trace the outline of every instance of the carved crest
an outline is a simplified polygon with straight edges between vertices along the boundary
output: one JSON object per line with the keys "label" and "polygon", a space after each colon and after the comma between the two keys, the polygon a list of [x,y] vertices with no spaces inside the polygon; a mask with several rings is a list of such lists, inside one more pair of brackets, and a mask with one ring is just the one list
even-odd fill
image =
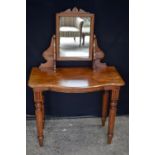
{"label": "carved crest", "polygon": [[79,8],[75,7],[72,9],[68,9],[62,12],[59,13],[77,13],[75,14],[80,13],[90,13],[88,12],[87,12],[82,9],[77,9]]}

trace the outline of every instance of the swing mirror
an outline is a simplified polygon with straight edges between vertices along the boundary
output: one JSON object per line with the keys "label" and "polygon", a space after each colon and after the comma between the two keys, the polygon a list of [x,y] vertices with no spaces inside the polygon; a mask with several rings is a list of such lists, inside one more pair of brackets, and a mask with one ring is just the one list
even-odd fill
{"label": "swing mirror", "polygon": [[93,37],[94,31],[94,14],[86,12],[82,10],[78,10],[77,8],[73,8],[73,10],[71,10],[69,9],[63,12],[59,13],[57,13],[56,18],[56,46],[57,56],[57,60],[92,60]]}

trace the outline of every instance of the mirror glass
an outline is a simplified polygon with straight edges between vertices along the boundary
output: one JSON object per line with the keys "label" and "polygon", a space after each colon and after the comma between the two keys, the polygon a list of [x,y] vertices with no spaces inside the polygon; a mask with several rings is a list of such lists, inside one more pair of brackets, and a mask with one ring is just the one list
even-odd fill
{"label": "mirror glass", "polygon": [[91,18],[89,17],[78,17],[74,16],[70,17],[63,16],[65,17],[60,17],[60,22],[59,20],[60,25],[59,30],[59,55],[60,57],[85,58],[89,58],[90,37],[90,28]]}

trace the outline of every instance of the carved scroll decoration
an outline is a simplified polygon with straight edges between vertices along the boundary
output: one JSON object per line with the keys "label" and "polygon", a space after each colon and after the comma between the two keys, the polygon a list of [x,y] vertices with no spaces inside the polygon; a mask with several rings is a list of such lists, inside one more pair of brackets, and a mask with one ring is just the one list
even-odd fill
{"label": "carved scroll decoration", "polygon": [[98,70],[96,71],[101,70],[102,70],[106,68],[108,66],[106,64],[101,62],[101,61],[104,57],[104,52],[98,47],[97,40],[96,36],[94,35],[93,50],[93,70]]}
{"label": "carved scroll decoration", "polygon": [[56,70],[56,39],[54,34],[51,40],[50,46],[43,52],[43,56],[46,61],[46,62],[41,64],[39,67],[39,69],[43,70],[47,70],[54,71]]}

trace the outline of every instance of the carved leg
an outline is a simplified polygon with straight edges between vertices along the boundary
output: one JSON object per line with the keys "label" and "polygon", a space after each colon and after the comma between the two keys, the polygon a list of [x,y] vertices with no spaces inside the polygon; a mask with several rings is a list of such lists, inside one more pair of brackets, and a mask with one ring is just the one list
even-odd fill
{"label": "carved leg", "polygon": [[107,115],[108,103],[109,94],[108,90],[105,90],[103,96],[102,110],[102,126],[105,126],[105,123]]}
{"label": "carved leg", "polygon": [[43,144],[43,101],[42,92],[37,90],[36,92],[34,89],[34,94],[35,108],[36,120],[36,124],[38,136],[39,145],[42,146]]}
{"label": "carved leg", "polygon": [[115,121],[116,112],[117,110],[117,101],[119,96],[119,92],[120,88],[118,87],[113,89],[112,90],[111,98],[110,109],[109,118],[108,133],[108,144],[111,144],[112,143],[113,133]]}

